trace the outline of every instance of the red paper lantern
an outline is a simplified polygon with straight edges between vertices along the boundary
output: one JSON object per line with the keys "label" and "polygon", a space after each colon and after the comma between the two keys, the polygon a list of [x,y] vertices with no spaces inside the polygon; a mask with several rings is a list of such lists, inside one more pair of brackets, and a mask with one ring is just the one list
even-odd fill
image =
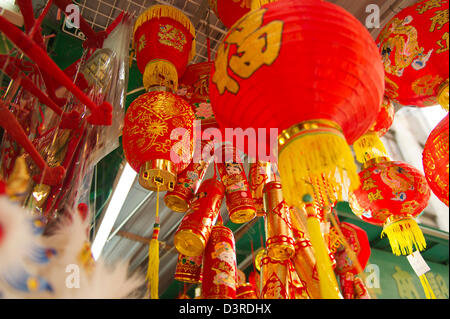
{"label": "red paper lantern", "polygon": [[135,26],[133,40],[133,47],[135,50],[137,65],[140,71],[143,75],[143,81],[146,89],[153,87],[166,87],[176,92],[178,86],[178,80],[183,74],[189,61],[196,55],[195,36],[195,29],[190,20],[185,16],[183,12],[171,6],[163,5],[154,5],[138,17]]}
{"label": "red paper lantern", "polygon": [[233,232],[228,228],[222,225],[216,225],[213,228],[205,250],[202,287],[203,297],[206,299],[235,299],[236,295],[236,275],[237,268],[236,261],[235,242]]}
{"label": "red paper lantern", "polygon": [[[173,190],[177,179],[177,174],[184,170],[189,164],[192,158],[193,146],[194,115],[191,107],[185,100],[169,92],[150,92],[142,95],[132,102],[127,111],[125,118],[123,132],[123,146],[125,157],[132,168],[139,173],[139,181],[142,186],[153,191],[162,191]],[[183,128],[183,136],[181,140],[177,140],[179,136],[172,139],[171,134],[174,129],[178,129]]]}
{"label": "red paper lantern", "polygon": [[425,176],[432,191],[442,202],[449,206],[449,116],[447,115],[436,127],[431,133],[426,142],[423,153],[423,164]]}
{"label": "red paper lantern", "polygon": [[251,0],[208,0],[210,7],[214,12],[219,19],[227,28],[231,28],[235,22],[251,10]]}
{"label": "red paper lantern", "polygon": [[[395,101],[403,105],[413,105],[421,107],[435,105],[440,103],[448,109],[449,47],[449,17],[448,0],[425,0],[402,10],[387,24],[378,37],[377,42],[382,55],[386,74],[386,94]],[[446,102],[440,101],[446,99]]]}
{"label": "red paper lantern", "polygon": [[382,236],[387,234],[394,255],[409,254],[413,252],[413,245],[420,251],[426,247],[425,239],[414,218],[421,214],[427,205],[430,195],[430,190],[427,184],[425,177],[420,171],[408,164],[395,161],[391,161],[387,158],[377,158],[366,163],[359,174],[361,179],[361,187],[349,196],[349,201],[353,211],[357,215],[363,220],[372,224],[383,226]]}
{"label": "red paper lantern", "polygon": [[185,98],[192,107],[193,107],[196,118],[196,120],[201,121],[201,132],[212,127],[218,127],[211,105],[209,95],[209,91],[210,75],[213,62],[201,62],[203,63],[192,64],[187,67],[185,72],[179,83],[179,88],[177,94]]}
{"label": "red paper lantern", "polygon": [[[337,6],[328,2],[311,0],[299,1],[286,0],[266,5],[245,15],[233,26],[218,49],[211,77],[210,94],[215,116],[221,128],[263,129],[277,128],[279,132],[279,167],[284,193],[289,204],[302,205],[302,196],[313,191],[303,181],[310,176],[324,176],[331,181],[331,187],[342,183],[335,180],[336,169],[347,177],[353,189],[359,186],[353,157],[347,143],[351,144],[371,128],[379,111],[384,91],[384,73],[380,55],[374,42],[365,27],[349,13]],[[253,157],[258,154],[248,154]]]}

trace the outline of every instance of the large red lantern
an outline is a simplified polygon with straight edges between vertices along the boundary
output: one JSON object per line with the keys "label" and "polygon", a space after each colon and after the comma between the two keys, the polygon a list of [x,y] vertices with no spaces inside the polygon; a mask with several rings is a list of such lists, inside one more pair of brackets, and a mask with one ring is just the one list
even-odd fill
{"label": "large red lantern", "polygon": [[219,19],[227,28],[231,28],[235,22],[251,10],[251,0],[208,0],[210,8],[211,8]]}
{"label": "large red lantern", "polygon": [[361,179],[361,187],[349,196],[349,201],[353,211],[357,215],[363,220],[372,224],[383,226],[382,236],[386,234],[390,242],[392,250],[395,255],[407,255],[413,253],[413,247],[420,251],[426,247],[426,241],[414,218],[421,214],[427,205],[430,195],[430,190],[424,175],[420,171],[408,164],[396,161],[391,161],[387,158],[376,158],[365,163],[363,169],[359,174]]}
{"label": "large red lantern", "polygon": [[[177,179],[177,174],[184,170],[189,164],[192,158],[193,146],[194,115],[191,107],[185,100],[169,92],[150,92],[142,95],[132,102],[126,113],[123,131],[123,146],[125,157],[132,168],[139,173],[139,182],[145,188],[155,191],[162,191],[173,190]],[[173,129],[182,129],[182,139],[179,141],[179,134],[174,138],[172,138]]]}
{"label": "large red lantern", "polygon": [[[283,186],[283,192],[289,205],[301,206],[303,196],[313,191],[304,181],[313,175],[327,178],[333,191],[336,185],[345,181],[335,179],[338,174],[355,190],[359,185],[355,164],[349,145],[369,130],[379,112],[384,90],[384,73],[379,52],[369,33],[361,23],[349,13],[337,6],[328,2],[311,0],[299,1],[287,0],[269,4],[250,12],[235,23],[218,49],[211,77],[210,95],[216,119],[221,128],[264,129],[278,128],[279,134],[279,169]],[[257,154],[247,154],[255,159]]]}
{"label": "large red lantern", "polygon": [[175,92],[178,87],[178,80],[183,74],[189,61],[196,55],[195,36],[195,30],[190,20],[185,16],[183,12],[171,6],[163,5],[154,5],[138,17],[135,26],[133,40],[133,47],[135,50],[137,65],[140,71],[143,75],[143,81],[146,89],[153,87],[165,87],[170,89]]}
{"label": "large red lantern", "polygon": [[436,127],[431,133],[426,142],[423,153],[423,164],[425,176],[432,191],[442,202],[449,206],[449,115],[447,115]]}
{"label": "large red lantern", "polygon": [[392,99],[403,105],[413,105],[421,107],[440,104],[448,109],[449,75],[449,17],[448,0],[425,0],[402,10],[387,24],[378,37],[377,42],[381,52],[385,68],[386,94]]}

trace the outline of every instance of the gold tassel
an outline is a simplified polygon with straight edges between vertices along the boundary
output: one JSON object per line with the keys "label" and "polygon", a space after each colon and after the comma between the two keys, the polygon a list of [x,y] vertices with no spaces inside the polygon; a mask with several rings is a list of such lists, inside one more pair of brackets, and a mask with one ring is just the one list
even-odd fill
{"label": "gold tassel", "polygon": [[376,132],[369,132],[364,135],[356,141],[353,145],[353,149],[355,153],[357,161],[361,163],[365,163],[370,160],[374,158],[381,157],[388,157],[387,152],[383,143]]}
{"label": "gold tassel", "polygon": [[391,248],[393,253],[398,256],[403,255],[410,255],[413,251],[413,246],[419,251],[423,251],[426,247],[426,241],[424,236],[416,221],[411,217],[399,219],[386,223],[381,234],[381,237],[387,236],[389,240]]}
{"label": "gold tassel", "polygon": [[427,279],[426,274],[422,274],[424,275],[419,276],[419,278],[425,293],[427,299],[436,299],[436,297]]}
{"label": "gold tassel", "polygon": [[164,86],[170,88],[174,92],[178,90],[178,74],[176,69],[174,65],[170,62],[166,60],[156,59],[149,62],[146,66],[145,71],[143,77],[143,83],[146,90],[153,86]]}
{"label": "gold tassel", "polygon": [[[307,223],[307,227],[313,249],[315,253],[317,270],[319,278],[319,283],[321,295],[323,299],[341,299],[338,286],[331,263],[329,255],[322,235],[319,221],[315,216],[313,204],[309,203],[305,206],[308,216]],[[304,202],[310,202],[308,200]]]}
{"label": "gold tassel", "polygon": [[282,132],[279,138],[279,169],[286,201],[291,206],[301,207],[303,194],[314,194],[314,186],[304,181],[326,179],[326,191],[330,194],[336,193],[336,189],[346,193],[355,190],[359,187],[360,182],[352,152],[338,126],[334,123],[327,121],[317,121],[315,122],[309,122],[294,126]]}
{"label": "gold tassel", "polygon": [[[190,33],[193,37],[192,47],[189,56],[189,62],[195,57],[196,53],[196,40],[195,42],[196,33],[195,28],[189,18],[180,10],[172,6],[164,5],[153,5],[139,16],[135,24],[134,31],[133,35],[139,27],[148,21],[155,18],[162,18],[160,17],[170,18],[178,22],[184,26]],[[134,46],[134,39],[133,41],[133,48]]]}
{"label": "gold tassel", "polygon": [[157,191],[156,208],[156,212],[154,228],[152,238],[149,245],[148,264],[147,275],[146,277],[149,294],[150,299],[159,299],[159,291],[158,293],[159,285],[159,243],[158,238],[160,229],[159,220],[159,186]]}

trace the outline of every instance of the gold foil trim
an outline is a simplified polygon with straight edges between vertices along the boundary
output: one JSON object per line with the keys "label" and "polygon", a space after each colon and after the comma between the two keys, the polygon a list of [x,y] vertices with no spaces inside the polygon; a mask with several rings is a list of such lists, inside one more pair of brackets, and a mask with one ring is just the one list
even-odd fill
{"label": "gold foil trim", "polygon": [[151,191],[172,191],[175,187],[177,175],[174,163],[170,161],[162,159],[158,159],[146,162],[142,165],[140,169],[139,180],[140,185],[145,188]]}

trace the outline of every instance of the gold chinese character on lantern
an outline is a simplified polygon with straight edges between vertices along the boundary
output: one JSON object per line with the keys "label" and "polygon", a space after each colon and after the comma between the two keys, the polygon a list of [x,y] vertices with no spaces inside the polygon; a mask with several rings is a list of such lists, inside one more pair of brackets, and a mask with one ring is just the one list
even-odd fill
{"label": "gold chinese character on lantern", "polygon": [[447,23],[449,23],[449,9],[446,10],[442,10],[436,11],[435,15],[431,18],[430,19],[432,22],[432,24],[430,28],[430,32],[432,32],[436,30],[436,26],[438,31],[439,30]]}
{"label": "gold chinese character on lantern", "polygon": [[376,186],[375,182],[372,178],[368,178],[370,179],[364,180],[362,188],[363,190],[367,191],[377,187],[377,184]]}
{"label": "gold chinese character on lantern", "polygon": [[369,193],[368,196],[369,201],[372,203],[373,201],[385,199],[384,198],[381,194],[381,192],[382,191],[378,190],[375,192]]}
{"label": "gold chinese character on lantern", "polygon": [[[227,90],[232,93],[236,94],[239,90],[239,83],[228,74],[229,69],[237,76],[244,79],[253,75],[258,69],[264,65],[270,66],[275,61],[278,56],[281,46],[283,21],[273,21],[263,26],[263,18],[267,9],[260,9],[251,12],[236,24],[230,31],[227,37],[222,43],[218,49],[215,63],[215,71],[212,82],[216,84],[220,94],[223,94]],[[236,46],[236,51],[229,57],[230,50],[232,46]]]}
{"label": "gold chinese character on lantern", "polygon": [[437,54],[442,53],[443,53],[449,50],[449,32],[445,32],[442,37],[437,43],[438,44],[440,48],[436,51]]}
{"label": "gold chinese character on lantern", "polygon": [[417,8],[417,12],[420,14],[422,14],[434,8],[438,8],[442,6],[443,4],[448,3],[448,1],[438,0],[430,0],[426,2],[421,6],[418,6]]}

